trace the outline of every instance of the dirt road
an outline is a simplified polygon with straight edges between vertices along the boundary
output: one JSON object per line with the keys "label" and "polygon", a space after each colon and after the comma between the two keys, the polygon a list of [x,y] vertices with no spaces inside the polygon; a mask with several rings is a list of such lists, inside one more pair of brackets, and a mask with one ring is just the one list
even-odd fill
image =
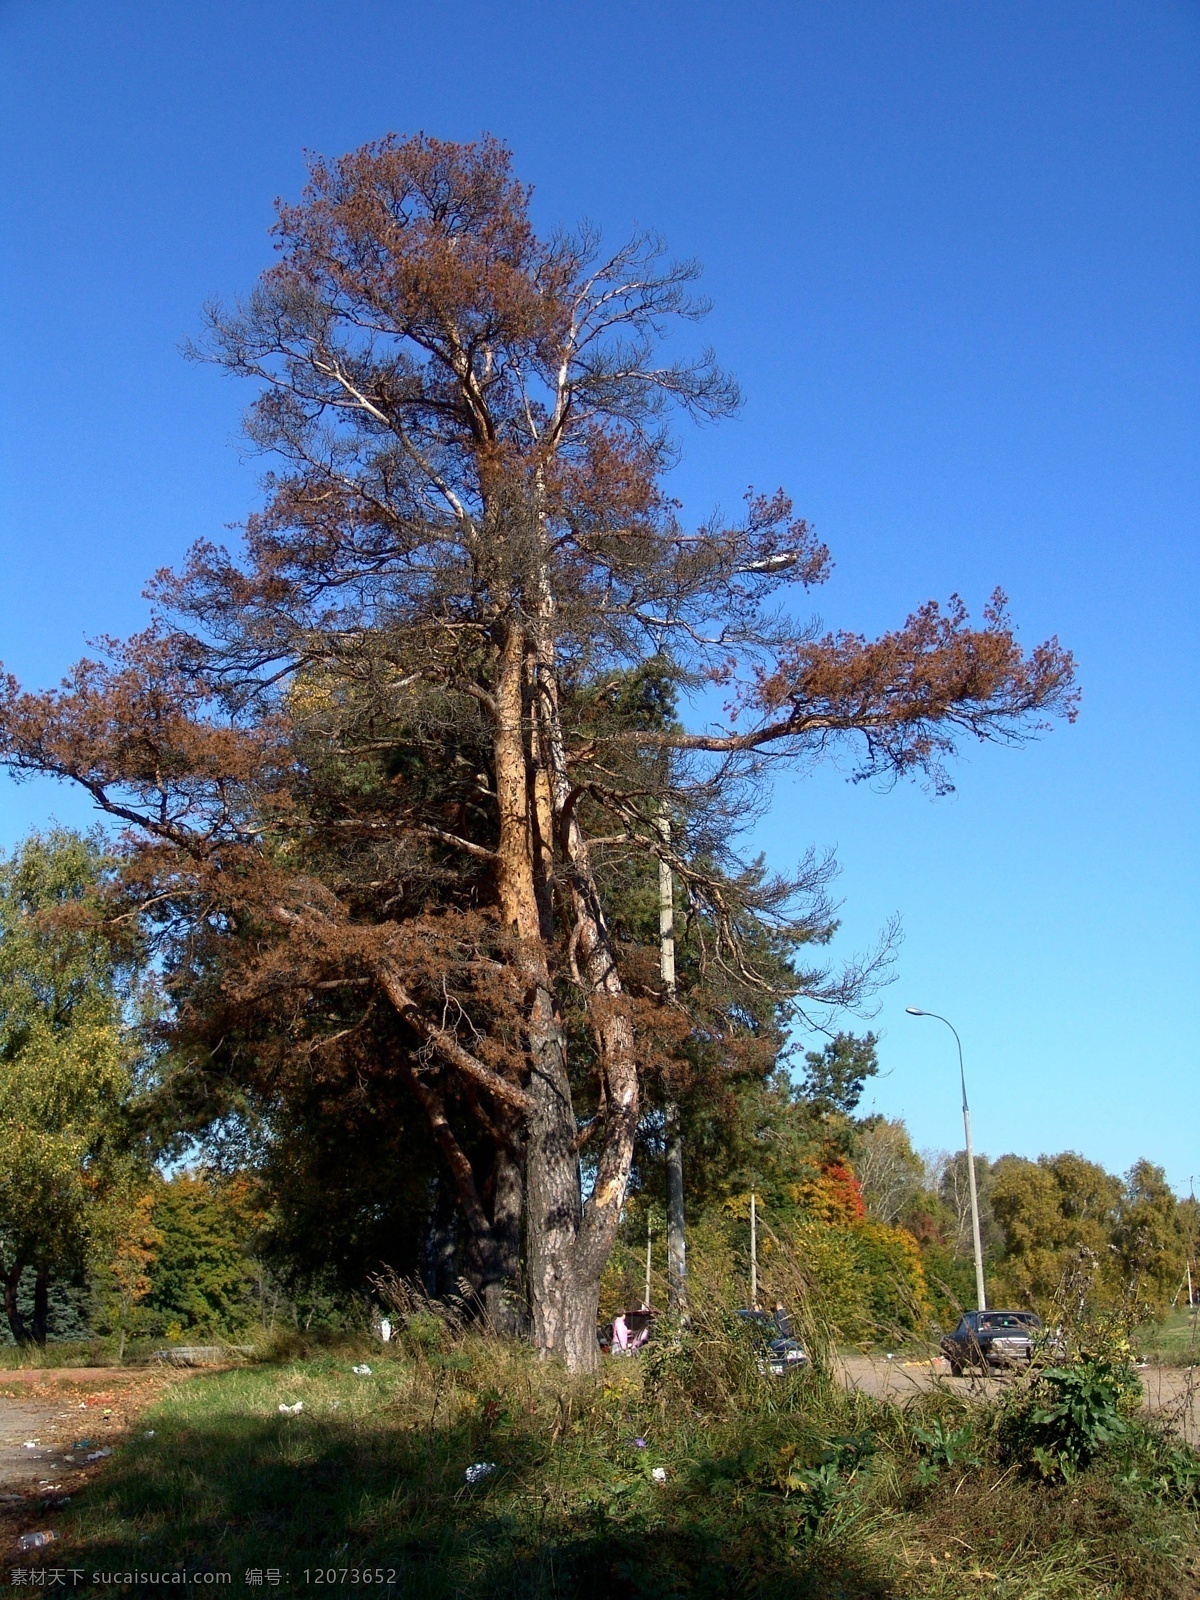
{"label": "dirt road", "polygon": [[[842,1373],[846,1383],[869,1394],[901,1403],[915,1393],[939,1383],[952,1392],[983,1397],[995,1397],[1011,1379],[965,1375],[960,1378],[950,1377],[948,1364],[939,1358],[912,1361],[874,1356],[843,1356]],[[1147,1366],[1139,1369],[1144,1391],[1144,1406],[1150,1413],[1167,1418],[1188,1443],[1200,1446],[1200,1369]]]}
{"label": "dirt road", "polygon": [[105,1465],[148,1401],[165,1385],[183,1375],[131,1369],[21,1369],[0,1372],[0,1546],[10,1546],[18,1534],[53,1525],[55,1510]]}
{"label": "dirt road", "polygon": [[60,1436],[79,1426],[79,1412],[64,1410],[62,1399],[23,1398],[0,1398],[0,1491],[12,1496],[13,1491],[40,1487],[44,1492],[62,1485],[51,1482],[55,1472],[63,1466],[64,1447],[56,1444]]}

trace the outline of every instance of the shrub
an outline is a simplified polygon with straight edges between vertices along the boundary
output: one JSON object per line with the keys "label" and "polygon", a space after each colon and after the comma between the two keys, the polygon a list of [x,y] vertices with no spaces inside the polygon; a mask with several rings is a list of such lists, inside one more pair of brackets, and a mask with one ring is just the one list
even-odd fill
{"label": "shrub", "polygon": [[1026,1470],[1047,1481],[1069,1480],[1128,1433],[1127,1411],[1131,1401],[1140,1391],[1140,1382],[1130,1367],[1095,1358],[1084,1358],[1070,1365],[1043,1369],[1030,1387],[1019,1392],[1006,1408],[1000,1422],[1001,1445],[1006,1454]]}
{"label": "shrub", "polygon": [[924,1327],[932,1313],[919,1246],[913,1236],[904,1229],[866,1220],[852,1230],[853,1247],[860,1271],[867,1309],[877,1329],[911,1331]]}

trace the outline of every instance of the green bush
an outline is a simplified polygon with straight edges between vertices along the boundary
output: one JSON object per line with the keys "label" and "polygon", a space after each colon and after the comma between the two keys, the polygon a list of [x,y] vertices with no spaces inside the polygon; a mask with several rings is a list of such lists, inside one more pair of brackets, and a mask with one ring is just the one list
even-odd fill
{"label": "green bush", "polygon": [[1005,1454],[1028,1471],[1048,1481],[1069,1481],[1126,1435],[1129,1428],[1126,1414],[1142,1387],[1131,1367],[1093,1358],[1040,1371],[1032,1385],[1008,1404],[1000,1423],[1000,1441]]}

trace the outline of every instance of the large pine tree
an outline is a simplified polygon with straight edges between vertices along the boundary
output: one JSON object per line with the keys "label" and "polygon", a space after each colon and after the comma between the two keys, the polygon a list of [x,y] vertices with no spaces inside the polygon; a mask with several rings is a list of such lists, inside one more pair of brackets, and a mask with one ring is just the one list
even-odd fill
{"label": "large pine tree", "polygon": [[[852,742],[865,775],[927,774],[937,784],[960,736],[1017,742],[1049,714],[1072,710],[1072,663],[1053,641],[1024,655],[996,598],[975,627],[959,603],[926,605],[882,639],[819,634],[791,620],[786,594],[822,581],[829,556],[782,495],[748,495],[742,517],[686,526],[666,489],[670,415],[719,418],[736,404],[736,389],[707,356],[681,364],[664,352],[670,326],[699,316],[692,266],[665,263],[654,240],[639,238],[607,257],[591,231],[539,237],[503,146],[389,138],[332,162],[315,160],[302,202],[279,208],[276,260],[242,308],[213,312],[207,354],[261,387],[247,421],[252,440],[279,462],[237,557],[206,544],[156,586],[160,617],[149,633],[76,670],[59,694],[5,696],[0,734],[10,764],[74,778],[135,831],[128,883],[185,951],[238,932],[317,985],[364,981],[400,1031],[406,1072],[464,1196],[476,1180],[444,1108],[449,1082],[473,1098],[509,1158],[495,1174],[477,1229],[505,1234],[522,1211],[534,1340],[579,1370],[595,1366],[597,1285],[613,1240],[633,1158],[645,1065],[638,1013],[610,922],[604,853],[625,848],[666,859],[713,932],[709,959],[754,983],[753,952],[741,932],[746,913],[788,923],[789,889],[737,869],[727,838],[767,760],[811,761]],[[652,660],[678,686],[725,685],[731,710],[724,726],[685,727],[607,714],[595,688]],[[317,823],[302,746],[317,741],[340,778]],[[338,875],[336,836],[375,856],[375,904],[365,906],[362,874]],[[580,1117],[569,1012],[582,1017],[593,1116]],[[383,809],[360,763],[382,751],[395,770]],[[689,818],[690,837],[661,828],[664,812]]]}

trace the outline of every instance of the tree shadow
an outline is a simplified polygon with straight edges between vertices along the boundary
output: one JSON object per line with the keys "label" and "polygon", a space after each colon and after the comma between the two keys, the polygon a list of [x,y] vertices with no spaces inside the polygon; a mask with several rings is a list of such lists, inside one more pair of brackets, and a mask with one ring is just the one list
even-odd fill
{"label": "tree shadow", "polygon": [[[855,1540],[803,1535],[794,1515],[750,1492],[715,1498],[685,1476],[666,1488],[616,1465],[606,1481],[604,1460],[555,1448],[532,1426],[494,1430],[486,1439],[475,1423],[420,1431],[398,1429],[383,1413],[371,1420],[307,1414],[289,1419],[227,1413],[180,1423],[123,1450],[59,1525],[62,1541],[43,1564],[110,1576],[104,1587],[141,1594],[163,1586],[115,1581],[121,1573],[230,1572],[230,1588],[241,1588],[255,1572],[277,1593],[350,1586],[420,1600],[625,1600],[637,1596],[695,1596],[699,1600],[891,1600],[897,1591]],[[495,1459],[497,1468],[472,1487],[464,1481],[465,1467],[480,1459]]]}

